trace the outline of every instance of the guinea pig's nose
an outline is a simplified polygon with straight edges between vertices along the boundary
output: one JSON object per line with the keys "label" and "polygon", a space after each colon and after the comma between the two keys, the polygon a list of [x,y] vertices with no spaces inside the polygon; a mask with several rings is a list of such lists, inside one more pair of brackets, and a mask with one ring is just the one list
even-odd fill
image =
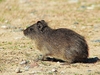
{"label": "guinea pig's nose", "polygon": [[28,34],[27,33],[27,31],[25,30],[23,30],[24,35]]}

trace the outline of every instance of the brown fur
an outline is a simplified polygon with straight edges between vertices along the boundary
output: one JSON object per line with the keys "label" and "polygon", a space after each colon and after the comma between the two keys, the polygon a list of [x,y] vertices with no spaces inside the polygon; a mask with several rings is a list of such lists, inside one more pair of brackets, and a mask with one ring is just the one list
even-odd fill
{"label": "brown fur", "polygon": [[43,58],[44,60],[46,56],[49,56],[59,59],[66,61],[68,63],[77,62],[81,62],[85,61],[88,57],[88,46],[84,38],[84,37],[73,31],[69,29],[65,28],[54,29],[50,28],[44,20],[40,20],[42,21],[39,21],[26,29],[25,31],[24,29],[24,35],[30,38],[35,41],[35,43],[38,49],[39,50],[41,51],[44,57]]}

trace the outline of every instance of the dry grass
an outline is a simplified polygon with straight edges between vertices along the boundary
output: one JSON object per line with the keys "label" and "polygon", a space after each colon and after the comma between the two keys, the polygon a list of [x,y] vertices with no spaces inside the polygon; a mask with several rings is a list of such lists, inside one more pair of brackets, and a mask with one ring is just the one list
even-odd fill
{"label": "dry grass", "polygon": [[[39,20],[43,19],[47,21],[50,27],[55,28],[61,28],[61,27],[65,28],[69,28],[85,36],[90,48],[90,57],[94,57],[96,56],[100,58],[100,43],[92,42],[92,40],[96,40],[99,39],[100,41],[100,0],[79,0],[79,2],[75,3],[71,3],[67,2],[70,0],[42,0],[44,1],[40,0],[0,0],[0,42],[0,70],[2,73],[0,74],[9,75],[16,75],[14,72],[15,69],[22,60],[27,60],[31,61],[35,59],[35,58],[38,54],[34,47],[33,48],[33,43],[28,39],[24,37],[22,31],[21,33],[20,28],[25,28],[30,25],[38,21]],[[58,71],[64,71],[69,75],[99,75],[100,73],[99,68],[100,70],[100,64],[99,62],[95,64],[81,64],[81,63],[64,66],[62,66],[54,62],[45,62],[41,63],[39,60],[38,64],[50,64],[51,67],[49,69],[47,65],[44,67],[42,67],[46,69],[44,70],[43,68],[43,73],[37,73],[37,75],[44,75],[44,73],[47,69],[51,70],[52,68],[56,67]],[[56,74],[52,72],[50,72],[46,74],[49,75],[60,75],[59,72]],[[2,26],[7,26],[8,28],[6,29],[2,28]],[[21,74],[24,75],[28,73],[29,72],[25,72]],[[37,69],[38,70],[40,70],[39,66]],[[34,70],[35,70],[35,68],[31,69]],[[62,74],[65,75],[67,74]]]}

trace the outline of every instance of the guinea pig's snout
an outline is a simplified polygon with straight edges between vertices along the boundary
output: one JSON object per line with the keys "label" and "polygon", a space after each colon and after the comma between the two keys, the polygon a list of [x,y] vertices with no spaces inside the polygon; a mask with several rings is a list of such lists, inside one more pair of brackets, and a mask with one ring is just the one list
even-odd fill
{"label": "guinea pig's snout", "polygon": [[27,29],[23,30],[23,34],[26,35],[27,35],[27,30],[25,30]]}

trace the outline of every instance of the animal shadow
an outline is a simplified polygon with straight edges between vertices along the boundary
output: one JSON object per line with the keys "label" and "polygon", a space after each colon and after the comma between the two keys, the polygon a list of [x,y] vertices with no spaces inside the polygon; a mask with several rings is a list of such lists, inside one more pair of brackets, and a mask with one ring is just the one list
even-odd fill
{"label": "animal shadow", "polygon": [[[73,62],[73,64],[76,63],[97,63],[95,62],[100,61],[100,59],[97,57],[93,57],[95,58],[89,58],[82,62],[75,62],[77,61]],[[46,59],[48,59],[44,61],[47,61],[58,62],[58,61],[62,63],[66,62],[63,60],[58,59],[54,58],[47,57]]]}
{"label": "animal shadow", "polygon": [[64,60],[53,58],[47,57],[45,61],[49,61],[56,62],[66,62]]}
{"label": "animal shadow", "polygon": [[97,63],[95,62],[100,61],[100,59],[97,57],[93,57],[95,58],[91,58],[85,59],[87,60],[82,63]]}

